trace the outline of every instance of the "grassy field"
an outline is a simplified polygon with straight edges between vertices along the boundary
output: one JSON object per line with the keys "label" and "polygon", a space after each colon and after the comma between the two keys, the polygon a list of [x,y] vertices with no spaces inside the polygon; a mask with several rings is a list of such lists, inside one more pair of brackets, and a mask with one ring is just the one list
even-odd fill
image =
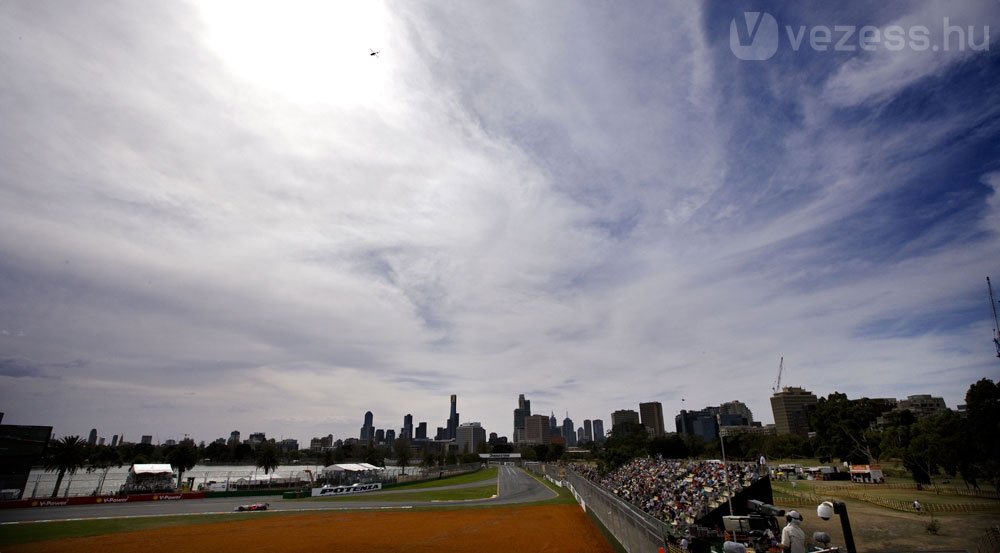
{"label": "grassy field", "polygon": [[483,486],[460,488],[439,489],[402,493],[394,493],[396,488],[386,492],[331,497],[325,498],[312,498],[316,500],[344,502],[386,501],[411,502],[436,501],[457,501],[462,500],[485,499],[489,498],[496,494],[497,490],[496,484],[490,484]]}
{"label": "grassy field", "polygon": [[[159,528],[184,527],[199,524],[207,524],[238,520],[230,515],[179,515],[175,516],[157,516],[123,519],[83,520],[14,524],[0,526],[0,549],[12,545],[38,541],[80,537],[97,536],[117,533]],[[258,513],[263,516],[269,513]]]}
{"label": "grassy field", "polygon": [[402,490],[430,488],[444,486],[451,486],[489,480],[496,480],[498,473],[498,469],[494,467],[477,471],[472,473],[409,484],[411,483],[395,485],[388,489],[393,491]]}

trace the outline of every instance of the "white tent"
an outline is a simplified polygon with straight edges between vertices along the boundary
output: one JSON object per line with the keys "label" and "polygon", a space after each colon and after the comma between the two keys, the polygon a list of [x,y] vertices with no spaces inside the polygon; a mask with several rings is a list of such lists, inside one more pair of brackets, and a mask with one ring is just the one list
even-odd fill
{"label": "white tent", "polygon": [[169,464],[134,464],[131,471],[135,474],[173,474],[173,467]]}

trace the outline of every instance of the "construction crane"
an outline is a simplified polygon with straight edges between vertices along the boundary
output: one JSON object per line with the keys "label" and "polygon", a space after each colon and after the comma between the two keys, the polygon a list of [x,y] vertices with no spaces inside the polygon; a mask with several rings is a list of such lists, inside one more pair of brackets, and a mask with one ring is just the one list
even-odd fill
{"label": "construction crane", "polygon": [[1000,322],[998,322],[997,307],[997,302],[994,298],[991,284],[989,276],[986,277],[988,287],[990,302],[994,319],[994,331],[993,339],[997,352],[997,357],[1000,358]]}
{"label": "construction crane", "polygon": [[780,391],[781,380],[783,369],[783,355],[779,362],[779,369],[776,382],[772,389],[773,392],[776,393]]}

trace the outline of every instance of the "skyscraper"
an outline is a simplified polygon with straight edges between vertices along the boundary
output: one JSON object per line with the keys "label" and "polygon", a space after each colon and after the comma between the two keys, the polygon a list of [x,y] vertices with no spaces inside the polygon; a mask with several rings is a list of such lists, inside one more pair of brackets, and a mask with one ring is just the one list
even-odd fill
{"label": "skyscraper", "polygon": [[375,430],[373,424],[373,413],[370,411],[366,411],[364,418],[364,422],[360,432],[360,440],[366,443],[375,440]]}
{"label": "skyscraper", "polygon": [[485,431],[479,422],[468,422],[460,425],[457,430],[456,443],[459,454],[472,453],[477,453],[481,445],[485,443],[486,439]]}
{"label": "skyscraper", "polygon": [[415,439],[420,440],[427,440],[427,422],[420,422],[416,429]]}
{"label": "skyscraper", "polygon": [[90,431],[88,439],[88,445],[92,446],[96,445],[97,439],[98,437],[96,428]]}
{"label": "skyscraper", "polygon": [[529,415],[524,418],[523,438],[522,443],[535,444],[550,444],[550,433],[549,418],[542,415]]}
{"label": "skyscraper", "polygon": [[807,437],[809,430],[809,426],[806,409],[817,403],[817,396],[811,392],[799,387],[783,387],[781,391],[774,394],[770,399],[776,428],[777,434],[792,434]]}
{"label": "skyscraper", "polygon": [[753,416],[751,411],[746,404],[737,400],[733,400],[719,405],[719,415],[724,418],[723,426],[728,424],[724,420],[736,420],[731,417],[738,417],[746,420],[741,425],[749,426],[753,424]]}
{"label": "skyscraper", "polygon": [[577,443],[577,438],[573,421],[569,417],[567,411],[567,415],[563,422],[562,429],[562,436],[565,438],[567,447],[575,447]]}
{"label": "skyscraper", "polygon": [[584,435],[583,441],[588,441],[586,442],[594,441],[594,437],[592,425],[592,421],[589,419],[585,419],[583,423]]}
{"label": "skyscraper", "polygon": [[514,443],[519,443],[524,441],[525,425],[525,418],[532,415],[531,414],[530,400],[526,400],[524,394],[519,394],[518,406],[514,411],[514,426],[513,439]]}
{"label": "skyscraper", "polygon": [[652,437],[656,437],[663,436],[665,432],[662,408],[661,402],[647,402],[639,404],[641,418],[641,422],[647,429]]}
{"label": "skyscraper", "polygon": [[413,418],[411,414],[404,415],[404,422],[401,434],[401,438],[402,438],[408,441],[413,441]]}
{"label": "skyscraper", "polygon": [[595,442],[602,443],[604,442],[606,437],[603,425],[603,420],[599,419],[595,419],[593,422],[593,438]]}
{"label": "skyscraper", "polygon": [[450,414],[447,426],[447,439],[456,439],[457,433],[457,429],[459,425],[459,414],[457,411],[457,395],[450,395]]}

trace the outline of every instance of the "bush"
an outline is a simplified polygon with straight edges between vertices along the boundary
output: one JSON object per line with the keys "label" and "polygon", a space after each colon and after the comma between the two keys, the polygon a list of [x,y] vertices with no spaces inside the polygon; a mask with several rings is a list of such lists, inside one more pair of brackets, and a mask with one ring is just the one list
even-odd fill
{"label": "bush", "polygon": [[936,519],[932,518],[926,526],[926,531],[931,534],[937,535],[940,530],[940,522]]}

